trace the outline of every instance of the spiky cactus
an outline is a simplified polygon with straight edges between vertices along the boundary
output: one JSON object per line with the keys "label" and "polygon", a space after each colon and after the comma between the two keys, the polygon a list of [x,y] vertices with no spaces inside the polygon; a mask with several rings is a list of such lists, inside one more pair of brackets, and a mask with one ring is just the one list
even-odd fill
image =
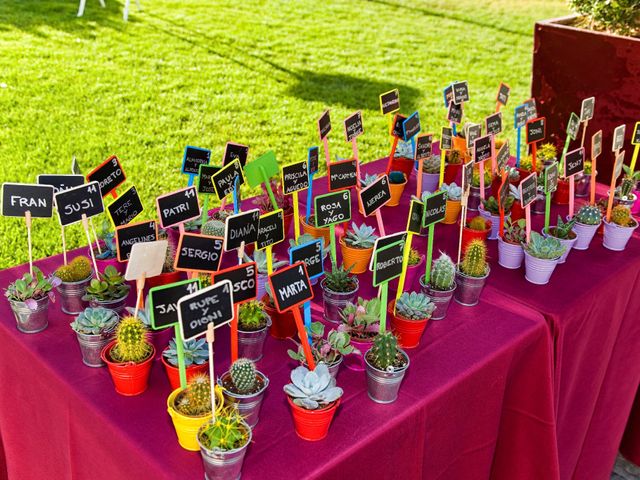
{"label": "spiky cactus", "polygon": [[468,223],[468,228],[473,229],[471,230],[482,231],[487,230],[488,226],[486,219],[483,217],[478,215],[470,220]]}
{"label": "spiky cactus", "polygon": [[215,420],[204,425],[198,432],[198,437],[202,445],[209,450],[214,451],[220,450],[225,451],[234,450],[243,446],[248,442],[250,429],[234,406],[220,408],[216,408],[216,415]]}
{"label": "spiky cactus", "polygon": [[92,268],[90,259],[85,256],[78,256],[66,265],[61,265],[56,271],[56,275],[62,282],[78,282],[86,279],[92,274]]}
{"label": "spiky cactus", "polygon": [[143,322],[138,318],[131,316],[126,316],[121,321],[116,331],[116,343],[111,352],[111,356],[114,361],[124,363],[130,362],[139,363],[147,359],[153,350],[148,340],[148,332]]}
{"label": "spiky cactus", "polygon": [[211,412],[211,383],[208,375],[201,373],[191,377],[184,391],[180,393],[176,399],[176,410],[186,415],[193,416],[202,416]]}
{"label": "spiky cactus", "polygon": [[396,337],[389,331],[379,333],[375,338],[371,350],[370,349],[369,361],[377,368],[384,371],[393,370],[396,363],[399,351],[398,349]]}
{"label": "spiky cactus", "polygon": [[487,253],[487,248],[483,240],[473,239],[466,247],[460,269],[465,275],[473,277],[481,277],[485,276],[488,267],[486,259]]}
{"label": "spiky cactus", "polygon": [[204,235],[219,237],[224,237],[225,231],[225,223],[220,220],[213,219],[206,222],[204,226],[202,227],[201,232]]}
{"label": "spiky cactus", "polygon": [[434,290],[445,291],[449,290],[453,287],[455,278],[455,265],[451,258],[446,254],[442,252],[439,258],[433,261],[430,278],[430,285]]}
{"label": "spiky cactus", "polygon": [[211,274],[209,273],[200,272],[198,275],[198,278],[200,281],[201,288],[205,288],[211,285]]}
{"label": "spiky cactus", "polygon": [[613,207],[610,218],[611,222],[623,227],[628,227],[632,222],[629,208],[623,205],[618,205]]}
{"label": "spiky cactus", "polygon": [[602,217],[600,210],[597,206],[585,205],[580,208],[581,209],[577,212],[576,217],[577,222],[582,224],[589,225],[596,225],[600,224]]}
{"label": "spiky cactus", "polygon": [[406,319],[415,320],[421,320],[430,318],[435,308],[435,304],[431,301],[427,295],[417,292],[404,292],[397,301],[396,308],[396,313]]}
{"label": "spiky cactus", "polygon": [[247,394],[253,391],[256,386],[256,370],[255,365],[251,360],[244,358],[239,358],[230,366],[230,372],[231,380],[238,393],[243,394]]}

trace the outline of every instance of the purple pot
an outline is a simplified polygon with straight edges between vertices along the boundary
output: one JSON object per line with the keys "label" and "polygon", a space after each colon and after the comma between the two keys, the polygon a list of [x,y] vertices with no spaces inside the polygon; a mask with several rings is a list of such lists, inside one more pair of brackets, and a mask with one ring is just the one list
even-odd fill
{"label": "purple pot", "polygon": [[[560,264],[565,263],[566,260],[573,246],[576,242],[578,237],[572,229],[572,233],[574,233],[574,238],[566,239],[561,239],[554,236],[565,248],[565,252],[559,258],[557,263]],[[543,227],[541,232],[544,237],[553,236],[547,233]],[[549,227],[554,229],[555,227]]]}
{"label": "purple pot", "polygon": [[[438,189],[439,179],[439,173],[428,173],[422,172],[422,190],[425,191],[434,192]],[[414,168],[414,173],[417,179],[418,172]]]}
{"label": "purple pot", "polygon": [[543,285],[548,283],[553,272],[558,262],[558,259],[542,259],[534,257],[525,250],[524,252],[525,256],[525,277],[529,282],[540,285]]}
{"label": "purple pot", "polygon": [[627,244],[633,233],[638,226],[638,221],[635,222],[635,226],[629,227],[622,227],[614,223],[610,223],[604,220],[604,231],[603,246],[610,250],[617,251],[621,251],[625,249]]}
{"label": "purple pot", "polygon": [[[499,238],[500,220],[500,216],[491,214],[490,212],[486,211],[481,203],[478,207],[478,211],[481,216],[491,221],[491,231],[489,234],[488,239],[493,240]],[[510,217],[510,213],[504,215],[505,220]]]}
{"label": "purple pot", "polygon": [[499,265],[508,269],[519,269],[524,258],[524,251],[522,245],[509,243],[502,240],[502,238],[498,238]]}
{"label": "purple pot", "polygon": [[360,352],[360,356],[354,352],[353,354],[345,356],[343,362],[345,366],[351,370],[356,371],[364,371],[365,367],[364,354],[370,349],[372,345],[372,341],[362,341],[356,340],[352,338],[350,342],[351,345]]}
{"label": "purple pot", "polygon": [[[419,263],[412,266],[408,266],[405,279],[404,287],[404,291],[413,291],[413,287],[415,283],[417,278],[424,274],[424,267],[425,257],[426,256],[422,255]],[[396,291],[399,283],[399,279],[395,279],[390,282],[390,288]]]}
{"label": "purple pot", "polygon": [[577,250],[584,250],[588,249],[592,239],[600,225],[601,224],[593,225],[589,225],[576,222],[573,229],[577,236],[575,243],[573,244],[573,248]]}

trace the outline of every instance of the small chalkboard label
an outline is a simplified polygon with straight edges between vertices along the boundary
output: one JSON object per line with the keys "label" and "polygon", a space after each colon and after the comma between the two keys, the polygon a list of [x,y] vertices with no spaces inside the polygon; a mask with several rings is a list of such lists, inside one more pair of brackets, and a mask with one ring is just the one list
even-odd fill
{"label": "small chalkboard label", "polygon": [[156,203],[159,221],[162,228],[167,228],[191,220],[200,216],[200,209],[195,185],[163,195],[156,198]]}
{"label": "small chalkboard label", "polygon": [[613,138],[612,147],[612,151],[615,152],[622,149],[624,145],[624,140],[626,128],[626,124],[622,124],[615,128]]}
{"label": "small chalkboard label", "polygon": [[480,138],[482,133],[482,129],[481,125],[477,124],[466,124],[466,136],[467,148],[470,149],[472,148],[476,139]]}
{"label": "small chalkboard label", "polygon": [[319,166],[319,147],[315,146],[308,149],[308,161],[307,159],[308,166],[308,170],[310,176],[318,172]]}
{"label": "small chalkboard label", "polygon": [[503,128],[502,123],[502,112],[497,112],[491,115],[490,115],[485,118],[485,129],[488,135],[497,135],[502,132]]}
{"label": "small chalkboard label", "polygon": [[572,112],[570,116],[569,121],[567,125],[567,133],[572,140],[576,139],[579,132],[580,122],[580,118],[576,114]]}
{"label": "small chalkboard label", "polygon": [[155,220],[151,220],[123,226],[117,227],[115,231],[116,240],[117,258],[119,262],[125,262],[129,259],[131,250],[134,244],[139,243],[157,241],[157,228]]}
{"label": "small chalkboard label", "polygon": [[107,207],[108,211],[113,223],[116,227],[128,224],[143,211],[143,206],[137,190],[135,186],[131,186],[125,193],[121,195]]}
{"label": "small chalkboard label", "polygon": [[402,274],[402,270],[405,241],[399,241],[379,248],[374,252],[373,267],[373,286],[376,287],[382,284],[398,277]]}
{"label": "small chalkboard label", "polygon": [[418,136],[416,140],[415,151],[415,160],[418,161],[427,159],[432,156],[432,152],[433,134],[423,134]]}
{"label": "small chalkboard label", "polygon": [[463,112],[463,104],[456,104],[452,102],[449,105],[447,112],[447,120],[452,123],[459,124],[462,122]]}
{"label": "small chalkboard label", "polygon": [[508,175],[506,178],[500,185],[498,196],[499,196],[499,202],[500,206],[504,211],[504,209],[506,205],[507,198],[509,195],[509,187],[510,183],[508,177]]}
{"label": "small chalkboard label", "polygon": [[166,255],[168,247],[168,240],[165,239],[148,242],[139,242],[132,245],[124,276],[124,279],[128,281],[136,281],[143,278],[149,278],[157,276],[161,274],[166,260]]}
{"label": "small chalkboard label", "polygon": [[453,86],[452,84],[446,87],[445,87],[443,91],[444,103],[445,108],[448,108],[453,99]]}
{"label": "small chalkboard label", "polygon": [[351,199],[349,190],[332,192],[315,197],[315,211],[316,227],[321,228],[349,221],[351,218]]}
{"label": "small chalkboard label", "polygon": [[312,280],[321,276],[324,272],[324,268],[323,263],[324,259],[323,250],[323,239],[319,238],[304,244],[295,246],[289,249],[290,257],[290,263],[294,264],[298,262],[303,262],[306,266],[309,277]]}
{"label": "small chalkboard label", "polygon": [[60,192],[55,195],[55,201],[59,216],[60,224],[64,226],[76,223],[81,221],[84,214],[88,219],[105,211],[101,193],[98,182],[94,181],[77,187]]}
{"label": "small chalkboard label", "polygon": [[602,130],[597,131],[592,137],[592,148],[591,152],[592,158],[597,158],[602,152]]}
{"label": "small chalkboard label", "polygon": [[284,240],[285,235],[284,228],[284,216],[282,208],[277,210],[273,211],[259,217],[258,232],[256,248],[261,250],[278,243]]}
{"label": "small chalkboard label", "polygon": [[356,159],[330,163],[328,169],[329,191],[335,191],[350,188],[356,186],[358,182]]}
{"label": "small chalkboard label", "polygon": [[233,160],[230,164],[226,165],[212,175],[211,180],[219,200],[221,200],[233,192],[236,178],[239,178],[238,187],[245,183],[243,172],[241,167],[239,161]]}
{"label": "small chalkboard label", "polygon": [[535,98],[531,98],[524,102],[524,104],[526,113],[527,121],[529,121],[537,118],[537,109],[536,102]]}
{"label": "small chalkboard label", "polygon": [[546,135],[546,121],[544,117],[540,117],[532,120],[529,120],[526,124],[526,143],[531,144],[539,142],[545,139]]}
{"label": "small chalkboard label", "polygon": [[421,131],[421,128],[419,114],[417,111],[412,114],[402,123],[403,133],[403,138],[405,142],[408,141],[416,135]]}
{"label": "small chalkboard label", "polygon": [[469,93],[467,81],[463,81],[461,82],[457,82],[452,85],[453,89],[453,102],[457,104],[461,104],[463,102],[468,102],[470,98]]}
{"label": "small chalkboard label", "polygon": [[326,110],[318,120],[318,128],[320,139],[322,140],[330,133],[331,129],[330,111]]}
{"label": "small chalkboard label", "polygon": [[223,242],[223,238],[192,233],[183,233],[180,237],[174,266],[175,270],[182,271],[205,272],[213,272],[218,270],[221,262]]}
{"label": "small chalkboard label", "polygon": [[565,157],[565,177],[569,178],[584,171],[584,148],[579,148],[567,153]]}
{"label": "small chalkboard label", "polygon": [[491,159],[493,150],[493,137],[490,135],[486,135],[486,136],[478,138],[475,140],[473,148],[473,157],[475,162],[477,163],[485,161]]}
{"label": "small chalkboard label", "polygon": [[616,157],[614,165],[613,176],[613,177],[615,181],[619,177],[622,172],[624,160],[624,151],[623,151],[619,153],[618,153]]}
{"label": "small chalkboard label", "polygon": [[375,241],[372,254],[370,260],[368,269],[373,272],[374,270],[374,260],[376,256],[376,252],[390,245],[394,244],[398,242],[405,242],[407,238],[407,232],[399,232],[387,235],[382,237],[378,237]]}
{"label": "small chalkboard label", "polygon": [[245,166],[248,156],[249,148],[248,146],[231,142],[227,142],[225,148],[223,159],[223,165],[227,165],[237,159],[241,167]]}
{"label": "small chalkboard label", "polygon": [[535,172],[534,172],[521,181],[519,188],[520,192],[520,200],[522,208],[525,208],[535,200],[537,195],[537,176]]}
{"label": "small chalkboard label", "polygon": [[389,182],[387,175],[383,175],[359,192],[365,217],[366,216],[370,216],[391,200],[391,196]]}
{"label": "small chalkboard label", "polygon": [[185,146],[181,171],[183,174],[196,175],[198,174],[200,165],[208,165],[210,161],[210,157],[211,153],[210,150],[198,147],[190,146]]}
{"label": "small chalkboard label", "polygon": [[269,276],[269,281],[273,295],[273,299],[278,312],[283,312],[294,308],[306,302],[310,301],[313,297],[313,292],[304,262],[298,262],[290,266],[281,269]]}
{"label": "small chalkboard label", "polygon": [[51,185],[54,189],[54,194],[84,184],[85,178],[81,175],[69,174],[71,175],[61,174],[41,174],[37,176],[37,183],[41,185]]}
{"label": "small chalkboard label", "polygon": [[193,339],[205,333],[209,323],[213,323],[215,329],[230,322],[233,318],[234,314],[232,286],[230,281],[224,280],[194,293],[183,297],[178,302],[178,314],[180,330],[184,341]]}
{"label": "small chalkboard label", "polygon": [[126,180],[126,177],[117,156],[113,155],[106,160],[87,175],[87,182],[98,182],[101,193],[103,197],[109,194],[113,191]]}
{"label": "small chalkboard label", "polygon": [[558,182],[558,163],[554,162],[546,167],[545,166],[544,173],[544,190],[545,194],[555,192],[557,188]]}
{"label": "small chalkboard label", "polygon": [[196,278],[151,288],[148,293],[151,327],[155,330],[160,330],[179,323],[178,308],[178,301],[183,297],[200,291],[200,280]]}
{"label": "small chalkboard label", "polygon": [[468,192],[472,184],[473,178],[474,162],[468,162],[463,165],[462,170],[463,170],[462,175],[462,186],[463,192]]}
{"label": "small chalkboard label", "polygon": [[440,151],[451,150],[453,147],[453,131],[451,127],[442,127],[440,145]]}
{"label": "small chalkboard label", "polygon": [[282,167],[282,181],[284,194],[292,194],[298,191],[306,189],[309,187],[308,165],[306,161],[303,161]]}
{"label": "small chalkboard label", "polygon": [[219,271],[212,274],[214,282],[229,280],[233,287],[233,299],[235,304],[240,304],[257,298],[257,264],[254,262],[248,262]]}
{"label": "small chalkboard label", "polygon": [[399,114],[395,114],[393,122],[392,135],[400,139],[403,138],[404,134],[403,129],[403,123],[407,118],[406,116]]}
{"label": "small chalkboard label", "polygon": [[507,84],[503,83],[500,83],[499,89],[497,94],[496,101],[504,106],[507,104],[509,98],[510,92],[510,88]]}
{"label": "small chalkboard label", "polygon": [[633,135],[631,139],[631,143],[635,145],[640,145],[640,121],[635,124]]}
{"label": "small chalkboard label", "polygon": [[507,165],[510,158],[510,152],[509,143],[507,139],[498,152],[496,156],[496,160],[497,166],[500,171],[504,169]]}
{"label": "small chalkboard label", "polygon": [[344,121],[344,126],[346,141],[349,142],[356,138],[364,133],[362,119],[362,115],[361,111],[358,111],[348,117]]}
{"label": "small chalkboard label", "polygon": [[525,126],[528,119],[527,114],[526,106],[523,104],[515,107],[514,112],[514,127],[517,129],[521,128]]}
{"label": "small chalkboard label", "polygon": [[244,241],[245,246],[257,241],[260,212],[258,209],[253,209],[233,215],[226,218],[226,223],[224,245],[224,251],[230,251],[239,248]]}
{"label": "small chalkboard label", "polygon": [[407,231],[412,233],[419,234],[421,233],[422,224],[424,213],[424,205],[422,202],[415,200],[411,200],[410,208],[409,213],[407,225]]}
{"label": "small chalkboard label", "polygon": [[389,114],[398,111],[400,107],[399,100],[399,93],[398,89],[395,89],[384,93],[380,95],[380,108],[383,115]]}
{"label": "small chalkboard label", "polygon": [[427,227],[431,225],[442,221],[445,217],[447,195],[447,191],[438,191],[425,199],[425,204],[423,220],[423,227]]}
{"label": "small chalkboard label", "polygon": [[82,175],[82,172],[80,168],[76,158],[75,155],[72,157],[71,170],[72,174],[77,175]]}
{"label": "small chalkboard label", "polygon": [[198,182],[198,195],[211,195],[216,193],[212,178],[222,167],[207,165],[201,165],[199,169]]}
{"label": "small chalkboard label", "polygon": [[584,122],[592,119],[594,115],[595,103],[595,97],[590,97],[583,100],[581,105],[580,122]]}
{"label": "small chalkboard label", "polygon": [[54,188],[50,185],[24,184],[17,183],[2,183],[2,216],[23,217],[28,210],[33,218],[48,218],[52,217],[54,198]]}

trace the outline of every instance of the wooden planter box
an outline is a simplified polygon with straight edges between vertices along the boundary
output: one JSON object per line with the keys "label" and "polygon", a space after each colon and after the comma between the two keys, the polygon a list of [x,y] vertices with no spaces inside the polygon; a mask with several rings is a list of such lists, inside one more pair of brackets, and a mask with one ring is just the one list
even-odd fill
{"label": "wooden planter box", "polygon": [[[533,64],[532,95],[537,101],[539,115],[547,117],[547,140],[562,148],[566,137],[566,127],[571,111],[579,115],[582,100],[592,96],[596,99],[594,117],[589,123],[585,139],[586,157],[590,159],[591,147],[591,136],[599,130],[603,130],[603,153],[598,159],[597,167],[599,181],[609,183],[613,161],[611,149],[614,127],[626,123],[625,148],[627,165],[630,161],[632,150],[630,141],[635,123],[640,120],[640,89],[637,84],[640,73],[640,39],[609,34],[574,27],[570,25],[576,17],[571,16],[537,22],[535,27]],[[580,147],[582,128],[577,139],[571,143],[569,150]]]}

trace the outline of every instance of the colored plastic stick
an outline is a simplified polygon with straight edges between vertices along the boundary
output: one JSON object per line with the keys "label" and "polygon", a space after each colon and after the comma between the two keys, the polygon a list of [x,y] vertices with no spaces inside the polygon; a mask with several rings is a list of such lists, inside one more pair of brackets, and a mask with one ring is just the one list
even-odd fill
{"label": "colored plastic stick", "polygon": [[304,323],[308,336],[308,341],[311,342],[311,302],[305,302],[303,305]]}
{"label": "colored plastic stick", "polygon": [[359,164],[359,156],[357,144],[357,137],[355,137],[351,140],[352,146],[352,153],[353,157],[356,161],[356,173],[358,182],[356,186],[357,189],[361,188],[360,187],[360,180],[361,178]]}
{"label": "colored plastic stick", "polygon": [[383,282],[380,286],[381,305],[380,318],[380,325],[379,329],[381,333],[386,331],[387,303],[388,297],[388,282]]}
{"label": "colored plastic stick", "polygon": [[64,264],[67,265],[67,256],[66,239],[64,226],[61,226],[61,235],[63,252],[63,256]]}
{"label": "colored plastic stick", "polygon": [[[592,167],[590,183],[590,205],[595,205],[595,200],[596,180],[596,174],[597,172],[596,167],[597,161],[597,157],[593,157],[592,160]],[[637,151],[637,146],[636,148],[636,153]]]}
{"label": "colored plastic stick", "polygon": [[531,228],[531,211],[530,213],[531,204],[530,204],[525,207],[525,212],[526,232],[526,241],[528,244],[530,240]]}
{"label": "colored plastic stick", "polygon": [[311,211],[313,200],[313,192],[312,194],[313,186],[313,175],[315,174],[311,174],[309,178],[309,187],[307,190],[306,214],[306,221],[308,225],[310,222]]}
{"label": "colored plastic stick", "polygon": [[[532,143],[534,144],[531,144],[532,164],[532,172],[537,172],[537,147],[536,143]],[[565,152],[563,153],[566,153],[566,149],[565,147]]]}
{"label": "colored plastic stick", "polygon": [[464,193],[461,199],[461,216],[459,234],[458,250],[457,265],[459,265],[461,260],[461,249],[463,229],[466,223],[467,208],[468,196],[468,192]]}
{"label": "colored plastic stick", "polygon": [[266,247],[266,251],[267,269],[268,275],[271,275],[273,272],[272,251],[272,245],[268,245],[270,246]]}
{"label": "colored plastic stick", "polygon": [[571,176],[569,180],[569,212],[568,210],[569,217],[573,217],[574,213],[575,193],[575,183],[574,176]]}
{"label": "colored plastic stick", "polygon": [[310,370],[314,370],[316,366],[311,350],[308,339],[308,334],[302,319],[299,308],[296,307],[291,310],[294,316],[300,342],[303,348],[303,350],[307,364]]}
{"label": "colored plastic stick", "polygon": [[632,159],[630,165],[630,169],[632,175],[635,171],[635,168],[637,160],[640,150],[640,144],[636,144],[634,148],[634,153],[633,151]]}
{"label": "colored plastic stick", "polygon": [[516,167],[518,168],[520,167],[521,147],[521,128],[517,128],[517,137],[516,158]]}
{"label": "colored plastic stick", "polygon": [[484,169],[484,162],[479,162],[479,179],[480,195],[481,199],[485,200],[485,190]]}
{"label": "colored plastic stick", "polygon": [[[445,159],[447,151],[445,150],[441,152],[441,158],[439,176],[439,185],[438,183],[439,188],[442,186],[444,178],[445,163]],[[420,169],[418,171],[418,176],[421,180],[422,177],[422,164],[423,162],[421,160],[419,167],[420,165]],[[421,192],[418,192],[418,198],[422,198],[420,196]],[[421,181],[419,182],[421,185]]]}
{"label": "colored plastic stick", "polygon": [[550,224],[550,219],[551,197],[551,192],[547,192],[546,194],[545,201],[545,214],[544,231],[548,233]]}
{"label": "colored plastic stick", "polygon": [[398,137],[394,137],[394,139],[391,147],[391,151],[389,156],[388,163],[386,171],[387,176],[390,172],[393,159],[395,157],[395,153],[397,148],[398,141]]}
{"label": "colored plastic stick", "polygon": [[180,384],[181,388],[185,388],[187,384],[186,373],[186,369],[184,357],[184,348],[183,341],[178,323],[174,324],[174,333],[176,345],[176,349],[178,360],[178,365]]}
{"label": "colored plastic stick", "polygon": [[418,162],[417,177],[416,198],[421,199],[422,192],[423,170],[424,161],[425,160],[421,159]]}
{"label": "colored plastic stick", "polygon": [[[195,175],[190,174],[189,177],[188,182],[188,186],[193,186],[195,177]],[[115,190],[111,193],[114,194],[115,194]],[[114,197],[115,199],[115,196]]]}
{"label": "colored plastic stick", "polygon": [[203,204],[201,220],[201,226],[204,226],[208,219],[209,201],[209,195],[205,195]]}
{"label": "colored plastic stick", "polygon": [[299,213],[298,192],[294,192],[292,195],[293,199],[293,205],[294,227],[294,235],[296,242],[300,234]]}
{"label": "colored plastic stick", "polygon": [[239,308],[238,304],[234,304],[234,316],[230,323],[230,345],[231,361],[232,363],[236,361],[238,357],[238,326]]}
{"label": "colored plastic stick", "polygon": [[408,266],[409,256],[410,253],[413,234],[412,232],[407,232],[407,237],[404,248],[403,255],[403,260],[402,273],[399,279],[398,283],[398,287],[396,295],[396,302],[394,305],[394,313],[398,301],[403,292],[406,278],[406,274]]}
{"label": "colored plastic stick", "polygon": [[384,225],[381,214],[380,209],[376,210],[375,215],[380,235],[381,236],[386,236]]}
{"label": "colored plastic stick", "polygon": [[96,260],[95,258],[95,254],[91,245],[91,241],[88,224],[88,220],[85,214],[82,214],[82,222],[85,233],[88,241],[90,254],[96,276],[96,279],[100,280],[100,278]]}
{"label": "colored plastic stick", "polygon": [[27,231],[28,246],[29,266],[30,275],[33,275],[33,265],[32,248],[31,227],[32,219],[30,211],[25,211],[25,220]]}
{"label": "colored plastic stick", "polygon": [[238,214],[240,209],[239,208],[238,187],[239,182],[239,178],[237,175],[234,181],[233,199],[234,209],[234,214]]}
{"label": "colored plastic stick", "polygon": [[425,276],[425,284],[428,284],[430,280],[430,274],[432,262],[433,244],[433,240],[434,234],[435,224],[431,224],[428,228],[428,241],[426,261]]}
{"label": "colored plastic stick", "polygon": [[278,206],[273,193],[270,183],[269,178],[266,173],[264,167],[260,166],[260,170],[262,174],[263,178],[263,182],[265,185],[274,210],[278,210]]}
{"label": "colored plastic stick", "polygon": [[335,240],[335,225],[332,225],[329,227],[330,231],[330,239],[331,255],[332,265],[334,269],[337,267],[337,258]]}
{"label": "colored plastic stick", "polygon": [[564,145],[561,157],[560,167],[560,171],[563,177],[564,177],[565,167],[564,169],[565,159],[571,139],[568,135]]}
{"label": "colored plastic stick", "polygon": [[216,380],[214,374],[214,357],[213,353],[214,331],[214,325],[212,321],[207,325],[206,340],[208,344],[209,364],[209,372],[211,388],[211,395],[212,417],[212,422],[215,422],[216,407],[215,388],[212,387],[216,384]]}

